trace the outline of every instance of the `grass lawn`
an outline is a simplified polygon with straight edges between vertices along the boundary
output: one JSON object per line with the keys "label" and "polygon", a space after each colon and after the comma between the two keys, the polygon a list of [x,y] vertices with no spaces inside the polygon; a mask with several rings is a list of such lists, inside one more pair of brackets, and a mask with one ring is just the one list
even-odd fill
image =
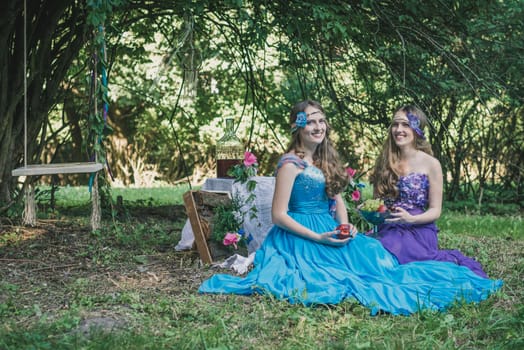
{"label": "grass lawn", "polygon": [[113,196],[122,195],[124,206],[112,216],[105,212],[102,231],[92,233],[89,228],[89,195],[86,188],[62,188],[57,192],[56,207],[52,209],[46,204],[40,207],[38,226],[24,227],[6,218],[0,220],[0,349],[513,349],[524,349],[524,275],[524,233],[521,216],[503,217],[466,215],[446,211],[439,221],[441,247],[454,248],[478,259],[491,277],[504,280],[504,287],[489,299],[477,305],[455,305],[445,313],[423,312],[406,317],[386,315],[370,316],[369,310],[350,300],[334,306],[303,307],[264,296],[243,297],[239,296],[198,295],[197,290],[200,283],[218,270],[201,264],[196,251],[174,251],[186,218],[181,197],[188,187],[154,189],[114,189]]}

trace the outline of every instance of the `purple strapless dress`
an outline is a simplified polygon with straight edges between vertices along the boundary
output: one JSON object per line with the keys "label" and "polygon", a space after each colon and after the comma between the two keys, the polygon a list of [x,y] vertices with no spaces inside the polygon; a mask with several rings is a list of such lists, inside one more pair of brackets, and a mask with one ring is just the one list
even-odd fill
{"label": "purple strapless dress", "polygon": [[[378,238],[386,249],[397,257],[400,264],[410,263],[408,262],[430,260],[450,262],[465,266],[481,277],[487,278],[486,274],[483,270],[481,264],[472,258],[465,256],[458,250],[440,250],[438,247],[438,229],[434,222],[424,224],[409,224],[387,223],[379,225],[378,230]],[[414,215],[421,214],[428,205],[429,181],[425,174],[416,173],[412,173],[402,177],[398,180],[399,196],[392,205],[403,208]]]}

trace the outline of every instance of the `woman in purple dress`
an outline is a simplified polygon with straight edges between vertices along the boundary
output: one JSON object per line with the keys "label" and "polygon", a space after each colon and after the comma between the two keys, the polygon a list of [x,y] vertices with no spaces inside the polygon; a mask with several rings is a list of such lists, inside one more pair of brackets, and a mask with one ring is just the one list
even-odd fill
{"label": "woman in purple dress", "polygon": [[378,237],[385,248],[397,257],[398,261],[402,264],[414,261],[433,260],[451,262],[467,267],[480,276],[487,277],[480,264],[475,260],[465,256],[458,250],[442,250],[438,248],[437,228],[434,221],[440,217],[441,213],[443,190],[443,176],[440,163],[432,154],[431,146],[427,141],[423,131],[427,123],[427,118],[423,112],[416,107],[408,105],[402,107],[396,111],[381,153],[376,162],[371,178],[374,189],[374,197],[383,199],[391,212],[391,217],[378,227]]}

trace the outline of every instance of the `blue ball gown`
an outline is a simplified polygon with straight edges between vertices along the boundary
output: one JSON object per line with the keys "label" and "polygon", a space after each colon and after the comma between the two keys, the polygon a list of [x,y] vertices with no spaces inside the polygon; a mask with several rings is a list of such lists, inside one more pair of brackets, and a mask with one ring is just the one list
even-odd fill
{"label": "blue ball gown", "polygon": [[[428,261],[399,264],[396,258],[384,248],[380,242],[374,238],[359,234],[345,246],[335,247],[317,243],[294,234],[275,225],[271,229],[255,256],[254,267],[245,277],[217,274],[204,281],[199,288],[200,293],[251,295],[255,293],[272,295],[280,300],[307,305],[334,304],[353,298],[371,310],[372,316],[380,312],[407,315],[424,309],[444,310],[456,302],[480,302],[502,286],[502,280],[492,280],[478,276],[466,267],[447,262]],[[321,171],[292,154],[286,154],[280,159],[277,170],[284,164],[290,162],[303,170],[295,179],[288,207],[288,214],[298,222],[316,232],[321,233],[334,230],[337,224],[329,210],[329,200],[325,191],[325,179]]]}

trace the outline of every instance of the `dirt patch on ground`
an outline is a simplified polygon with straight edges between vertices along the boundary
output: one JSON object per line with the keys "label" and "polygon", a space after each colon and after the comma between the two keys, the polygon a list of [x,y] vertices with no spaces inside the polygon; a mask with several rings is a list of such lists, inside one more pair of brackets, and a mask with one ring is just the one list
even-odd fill
{"label": "dirt patch on ground", "polygon": [[[98,233],[92,233],[85,220],[78,220],[74,218],[38,220],[37,227],[27,227],[12,225],[0,225],[0,278],[2,285],[0,290],[9,292],[0,293],[0,302],[21,312],[14,312],[23,316],[23,310],[39,308],[33,315],[45,313],[51,315],[79,303],[98,305],[111,304],[112,299],[118,299],[119,306],[123,297],[128,295],[129,303],[133,303],[133,295],[154,299],[162,295],[171,296],[179,294],[195,293],[202,280],[212,273],[202,266],[196,250],[177,252],[174,247],[180,238],[181,228],[186,219],[184,208],[180,207],[131,209],[125,213],[126,219],[116,223],[111,220],[103,224],[108,227]],[[123,321],[116,310],[104,310],[94,307],[98,311],[86,316],[79,328],[81,332],[93,325],[106,329],[123,326]],[[148,227],[152,233],[148,235]]]}

